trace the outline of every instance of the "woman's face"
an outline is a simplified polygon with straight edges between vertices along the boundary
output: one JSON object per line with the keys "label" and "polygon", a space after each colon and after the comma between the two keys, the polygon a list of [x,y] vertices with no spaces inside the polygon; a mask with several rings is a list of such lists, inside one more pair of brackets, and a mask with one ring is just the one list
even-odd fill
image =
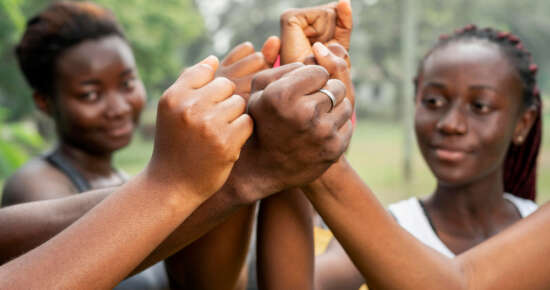
{"label": "woman's face", "polygon": [[517,73],[495,44],[479,41],[469,41],[467,42],[456,42],[435,50],[425,61],[416,98],[415,128],[419,147],[431,170],[442,185],[459,186],[474,182],[500,170],[518,122],[523,111],[522,100],[522,83]]}
{"label": "woman's face", "polygon": [[94,40],[88,40],[69,49],[60,56],[56,65],[56,95],[53,99],[53,107],[52,114],[56,122],[58,132],[62,142],[66,142],[90,152],[99,153],[110,153],[127,145],[130,141],[145,102],[146,96],[143,84],[139,78],[134,58],[131,49],[125,41],[117,36],[110,36]]}

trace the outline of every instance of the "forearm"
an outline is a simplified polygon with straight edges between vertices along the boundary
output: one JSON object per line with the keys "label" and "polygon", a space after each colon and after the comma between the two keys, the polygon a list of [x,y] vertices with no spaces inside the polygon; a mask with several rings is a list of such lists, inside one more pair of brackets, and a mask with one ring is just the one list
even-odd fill
{"label": "forearm", "polygon": [[252,204],[251,202],[242,198],[243,195],[247,195],[247,192],[252,189],[247,181],[239,178],[246,175],[239,171],[238,165],[236,165],[229,178],[222,188],[195,210],[165,241],[146,258],[134,272],[136,273],[159,261],[171,256],[198,240],[206,234],[225,222],[235,213],[241,211],[246,211],[246,208]]}
{"label": "forearm", "polygon": [[547,203],[534,213],[526,218],[521,220],[490,239],[458,256],[455,261],[463,270],[469,285],[468,289],[548,289],[550,282],[550,271],[546,265],[550,257],[550,203]]}
{"label": "forearm", "polygon": [[314,257],[312,223],[312,209],[307,199],[299,189],[291,189],[267,198],[261,201],[259,215],[257,233],[258,282],[260,289],[313,289],[313,267]]}
{"label": "forearm", "polygon": [[143,258],[149,253],[193,211],[202,201],[199,195],[181,188],[171,188],[148,179],[142,174],[120,188],[84,216],[61,233],[42,245],[26,254],[4,265],[0,271],[0,281],[5,284],[0,288],[29,289],[73,289],[85,287],[92,289],[104,289],[113,287],[138,265]]}
{"label": "forearm", "polygon": [[256,208],[254,205],[241,207],[214,227],[202,230],[208,232],[201,237],[166,260],[167,269],[172,285],[176,289],[233,289],[239,280],[241,272],[245,265]]}
{"label": "forearm", "polygon": [[439,289],[443,287],[447,289],[463,289],[465,285],[465,278],[458,264],[425,246],[401,228],[382,206],[369,189],[344,159],[334,165],[318,180],[304,189],[309,199],[331,229],[336,237],[366,280],[370,289]]}
{"label": "forearm", "polygon": [[4,264],[10,260],[17,257],[42,244],[60,232],[82,216],[95,206],[117,188],[110,188],[64,198],[26,203],[7,207],[0,210],[0,264]]}

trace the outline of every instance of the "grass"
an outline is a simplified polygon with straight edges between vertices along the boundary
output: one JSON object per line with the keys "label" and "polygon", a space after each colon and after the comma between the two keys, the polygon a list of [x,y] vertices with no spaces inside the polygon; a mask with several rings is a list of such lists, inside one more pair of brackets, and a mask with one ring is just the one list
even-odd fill
{"label": "grass", "polygon": [[[425,164],[415,144],[412,160],[413,175],[410,181],[405,180],[402,173],[403,143],[403,128],[398,124],[379,121],[361,120],[357,125],[347,157],[351,164],[384,204],[388,204],[412,196],[422,196],[430,193],[434,189],[435,181],[431,173]],[[152,152],[152,142],[137,136],[130,145],[115,155],[115,164],[131,175],[135,175],[143,169]],[[550,200],[550,138],[543,138],[543,147],[539,158],[538,179],[538,203],[540,204]],[[550,121],[545,121],[545,132],[544,137],[548,137],[550,130]],[[0,186],[4,183],[0,179]]]}

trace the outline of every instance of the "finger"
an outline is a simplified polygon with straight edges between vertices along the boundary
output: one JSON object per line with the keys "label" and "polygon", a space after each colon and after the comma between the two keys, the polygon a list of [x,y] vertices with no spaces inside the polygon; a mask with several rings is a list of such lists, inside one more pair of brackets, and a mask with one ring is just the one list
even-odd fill
{"label": "finger", "polygon": [[275,63],[277,57],[280,53],[281,44],[281,40],[276,36],[271,36],[265,41],[261,51],[267,63],[271,66]]}
{"label": "finger", "polygon": [[312,54],[308,56],[304,59],[303,63],[306,65],[318,65],[316,61],[315,56]]}
{"label": "finger", "polygon": [[336,42],[329,42],[326,46],[334,55],[345,60],[348,64],[348,67],[351,67],[351,64],[349,60],[349,54],[347,50],[340,44]]}
{"label": "finger", "polygon": [[338,106],[342,101],[345,97],[345,91],[346,89],[344,85],[341,81],[334,79],[330,79],[326,84],[326,86],[322,89],[328,90],[334,96],[335,100],[334,108],[332,108],[332,102],[330,98],[326,93],[319,91],[307,96],[310,99],[316,100],[317,104],[317,112],[323,113],[327,113]]}
{"label": "finger", "polygon": [[234,142],[236,149],[240,150],[244,145],[251,135],[253,131],[253,121],[249,114],[242,114],[229,124],[229,130],[231,134],[232,138],[231,138]]}
{"label": "finger", "polygon": [[206,99],[212,103],[217,103],[228,98],[228,97],[232,95],[235,89],[235,84],[227,78],[223,77],[218,77],[203,87],[198,90],[202,98],[202,99]]}
{"label": "finger", "polygon": [[238,78],[246,75],[255,73],[262,69],[267,67],[263,54],[259,52],[255,52],[239,60],[228,67],[226,69],[228,73],[228,77],[233,78]]}
{"label": "finger", "polygon": [[251,74],[241,78],[235,79],[232,81],[236,84],[236,88],[234,93],[246,98],[246,96],[250,94],[251,90],[251,85],[253,77],[254,79],[255,74]]}
{"label": "finger", "polygon": [[245,42],[238,45],[231,50],[227,55],[222,62],[222,66],[227,66],[232,64],[237,61],[255,52],[254,49],[253,44],[249,42]]}
{"label": "finger", "polygon": [[346,151],[350,143],[353,133],[353,124],[351,120],[347,120],[344,124],[338,131],[338,135],[340,139],[340,141],[342,145],[342,152]]}
{"label": "finger", "polygon": [[326,46],[318,42],[313,45],[313,53],[315,57],[317,63],[325,68],[332,75],[330,76],[337,75],[338,77],[342,74],[346,74],[348,69],[347,64],[344,59],[337,56],[329,50]]}
{"label": "finger", "polygon": [[326,42],[333,38],[336,24],[336,14],[335,9],[329,8],[320,8],[317,15],[315,15],[316,19],[311,22],[311,26],[308,26],[309,30],[314,31],[314,33],[310,33],[306,32],[306,34],[310,39],[311,43],[318,41],[322,42]]}
{"label": "finger", "polygon": [[315,43],[313,47],[313,52],[315,56],[317,63],[322,66],[325,67],[330,74],[331,78],[335,78],[340,80],[346,85],[347,91],[347,96],[354,105],[354,89],[350,71],[347,62],[342,58],[338,57],[327,48],[327,47],[320,43]]}
{"label": "finger", "polygon": [[278,80],[268,85],[264,91],[264,93],[270,96],[280,96],[283,101],[310,94],[317,91],[323,87],[328,80],[329,76],[328,72],[323,67],[315,65],[311,65],[307,66],[304,66],[288,73]]}
{"label": "finger", "polygon": [[340,0],[336,8],[337,13],[337,17],[335,29],[334,34],[334,40],[344,46],[349,51],[353,23],[352,16],[352,11],[350,2],[345,0]]}
{"label": "finger", "polygon": [[260,72],[255,75],[252,82],[251,89],[252,94],[257,91],[265,89],[269,84],[279,79],[286,74],[296,69],[305,66],[301,63],[292,63],[284,65],[279,67],[266,70]]}
{"label": "finger", "polygon": [[242,96],[238,95],[233,95],[228,98],[216,104],[212,110],[215,115],[220,117],[224,121],[228,123],[232,122],[245,112],[246,108],[246,100]]}
{"label": "finger", "polygon": [[344,99],[336,108],[326,116],[326,120],[334,125],[334,127],[338,129],[342,127],[349,120],[351,120],[351,117],[353,113],[352,105],[348,99]]}
{"label": "finger", "polygon": [[186,87],[194,89],[201,88],[213,79],[215,72],[218,67],[219,62],[216,56],[211,55],[202,61],[184,70],[177,79],[176,84],[184,84]]}
{"label": "finger", "polygon": [[352,13],[352,9],[351,4],[349,0],[340,0],[337,5],[336,8],[338,22],[341,26],[342,27],[347,29],[351,31],[353,24]]}

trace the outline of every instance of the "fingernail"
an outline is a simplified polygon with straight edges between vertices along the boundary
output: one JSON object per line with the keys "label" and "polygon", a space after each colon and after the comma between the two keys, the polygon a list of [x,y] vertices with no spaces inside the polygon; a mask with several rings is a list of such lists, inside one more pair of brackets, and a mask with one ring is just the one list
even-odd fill
{"label": "fingernail", "polygon": [[199,63],[204,64],[210,66],[212,68],[213,68],[212,65],[210,65],[211,62],[215,62],[217,61],[217,57],[213,55],[211,55],[209,56]]}
{"label": "fingernail", "polygon": [[320,42],[316,42],[314,45],[314,47],[319,55],[325,57],[323,56],[327,56],[329,53],[329,52],[328,48],[321,43]]}

